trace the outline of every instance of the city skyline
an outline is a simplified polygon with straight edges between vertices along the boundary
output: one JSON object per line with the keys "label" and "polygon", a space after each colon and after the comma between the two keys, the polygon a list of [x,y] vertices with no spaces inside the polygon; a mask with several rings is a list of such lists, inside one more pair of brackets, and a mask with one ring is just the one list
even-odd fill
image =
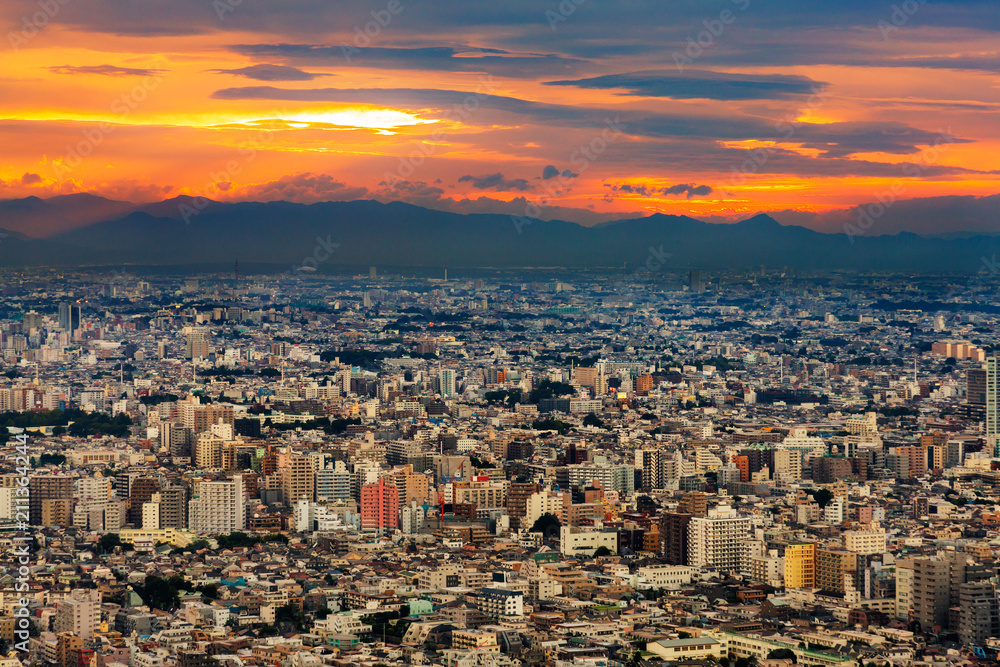
{"label": "city skyline", "polygon": [[638,5],[627,10],[596,2],[506,3],[486,9],[444,2],[427,5],[394,0],[362,7],[345,3],[301,3],[292,8],[250,1],[145,3],[141,8],[72,0],[34,3],[5,0],[0,7],[6,38],[0,53],[0,129],[5,135],[0,200],[84,192],[141,204],[188,194],[223,201],[397,200],[460,213],[487,212],[567,220],[589,224],[662,212],[728,223],[765,210],[781,222],[835,233],[858,220],[854,207],[877,203],[904,213],[905,221],[863,233],[996,231],[997,159],[996,17],[986,2],[837,3],[788,9],[783,2],[756,0]]}

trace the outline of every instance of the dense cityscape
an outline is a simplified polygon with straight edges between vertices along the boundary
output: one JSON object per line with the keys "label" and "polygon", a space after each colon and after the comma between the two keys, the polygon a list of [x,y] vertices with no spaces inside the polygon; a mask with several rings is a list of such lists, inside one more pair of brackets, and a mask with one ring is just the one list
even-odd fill
{"label": "dense cityscape", "polygon": [[1000,306],[989,283],[960,276],[816,274],[781,269],[723,272],[452,271],[369,268],[348,273],[242,274],[237,263],[230,272],[197,275],[135,269],[7,271],[0,306],[3,358],[0,416],[6,426],[0,506],[4,567],[0,667],[176,667],[471,665],[635,666],[640,665],[962,665],[994,663],[1000,646],[1000,462],[995,341]]}

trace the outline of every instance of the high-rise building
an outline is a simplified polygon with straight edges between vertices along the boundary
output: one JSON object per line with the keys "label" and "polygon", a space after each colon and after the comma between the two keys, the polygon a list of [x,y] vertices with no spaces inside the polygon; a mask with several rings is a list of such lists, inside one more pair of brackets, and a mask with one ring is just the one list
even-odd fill
{"label": "high-rise building", "polygon": [[995,457],[1000,449],[1000,421],[998,421],[998,374],[999,370],[997,353],[987,358],[985,366],[985,432],[987,444]]}
{"label": "high-rise building", "polygon": [[242,475],[234,475],[231,480],[221,481],[203,481],[196,484],[192,498],[189,502],[189,525],[191,530],[197,533],[208,535],[225,534],[244,529],[246,524],[246,503],[245,490]]}
{"label": "high-rise building", "polygon": [[660,550],[666,562],[673,565],[688,565],[688,529],[693,516],[688,514],[664,512],[661,517],[660,524]]}
{"label": "high-rise building", "polygon": [[542,488],[540,484],[533,482],[512,482],[509,488],[506,501],[507,503],[507,514],[510,518],[511,528],[514,529],[522,528],[522,520],[526,515],[528,499],[534,494],[540,492]]}
{"label": "high-rise building", "polygon": [[57,633],[71,633],[85,641],[93,640],[95,630],[100,621],[100,612],[101,596],[99,591],[94,589],[74,589],[68,596],[57,603],[57,610],[54,622],[54,628]]}
{"label": "high-rise building", "polygon": [[455,371],[451,369],[441,369],[439,373],[440,387],[440,393],[442,397],[447,398],[455,396],[456,392],[456,378]]}
{"label": "high-rise building", "polygon": [[318,458],[305,455],[296,455],[291,457],[288,467],[282,469],[282,496],[284,503],[293,504],[301,499],[315,500],[316,473],[318,472]]}
{"label": "high-rise building", "polygon": [[203,329],[191,329],[186,336],[186,342],[185,359],[194,359],[207,358],[210,352],[209,343],[209,334],[207,330]]}
{"label": "high-rise building", "polygon": [[155,493],[150,501],[142,504],[141,521],[141,527],[145,530],[158,530],[160,527],[160,508],[161,506],[159,493]]}
{"label": "high-rise building", "polygon": [[154,494],[160,491],[161,487],[159,479],[152,477],[139,477],[131,481],[129,492],[130,509],[129,514],[129,521],[137,527],[142,526],[143,510],[144,504],[151,501]]}
{"label": "high-rise building", "polygon": [[786,588],[816,588],[816,543],[795,543],[786,546],[784,556],[784,579]]}
{"label": "high-rise building", "polygon": [[959,586],[959,623],[958,632],[962,645],[984,645],[987,639],[1000,636],[1000,613],[995,586],[993,582],[986,580],[964,583]]}
{"label": "high-rise building", "polygon": [[948,550],[940,552],[934,557],[913,559],[913,578],[911,598],[912,619],[919,623],[922,631],[929,632],[936,626],[942,628],[949,628],[949,609],[959,604],[959,591],[961,584],[966,583],[968,563],[966,554]]}
{"label": "high-rise building", "polygon": [[[67,507],[66,516],[62,516],[61,510],[62,500],[71,507],[73,492],[73,478],[63,475],[36,475],[29,480],[29,516],[31,524],[36,526],[49,525],[56,525],[69,526],[71,522],[71,512]],[[48,510],[43,517],[43,507]]]}
{"label": "high-rise building", "polygon": [[160,509],[159,513],[160,523],[160,528],[186,528],[188,524],[187,516],[188,512],[188,489],[179,485],[160,490]]}
{"label": "high-rise building", "polygon": [[704,291],[704,285],[702,273],[700,270],[691,270],[689,276],[689,286],[691,291],[695,293],[700,293]]}
{"label": "high-rise building", "polygon": [[391,531],[399,527],[399,495],[397,487],[386,484],[385,478],[380,478],[377,484],[364,485],[361,490],[361,501],[360,505],[361,527],[362,531],[375,531],[381,534]]}
{"label": "high-rise building", "polygon": [[752,521],[749,517],[741,517],[734,508],[727,506],[720,506],[709,511],[706,517],[693,517],[688,527],[688,564],[695,567],[713,568],[717,570],[742,572],[748,565],[748,542]]}
{"label": "high-rise building", "polygon": [[34,310],[31,310],[23,314],[22,323],[23,331],[29,332],[33,329],[40,329],[42,325],[42,316]]}
{"label": "high-rise building", "polygon": [[859,561],[858,554],[838,549],[829,549],[821,548],[816,550],[816,587],[824,590],[845,593],[848,588],[858,588],[858,569]]}
{"label": "high-rise building", "polygon": [[706,492],[693,491],[683,494],[678,504],[678,512],[684,514],[703,517],[707,514],[707,496]]}
{"label": "high-rise building", "polygon": [[663,478],[662,474],[664,453],[660,450],[656,449],[641,449],[636,451],[636,467],[641,469],[642,485],[642,490],[647,491],[663,488]]}
{"label": "high-rise building", "polygon": [[320,502],[334,502],[351,500],[351,473],[344,468],[342,462],[338,462],[340,467],[326,468],[316,473],[316,499]]}
{"label": "high-rise building", "polygon": [[64,330],[71,333],[80,328],[81,320],[81,306],[69,303],[60,303],[58,309],[59,327]]}
{"label": "high-rise building", "polygon": [[776,481],[787,484],[800,481],[802,477],[802,455],[800,451],[789,449],[778,449],[774,451],[774,477]]}
{"label": "high-rise building", "polygon": [[96,505],[104,505],[110,500],[112,491],[112,481],[110,477],[99,477],[83,477],[78,480],[77,493],[77,497],[81,504]]}

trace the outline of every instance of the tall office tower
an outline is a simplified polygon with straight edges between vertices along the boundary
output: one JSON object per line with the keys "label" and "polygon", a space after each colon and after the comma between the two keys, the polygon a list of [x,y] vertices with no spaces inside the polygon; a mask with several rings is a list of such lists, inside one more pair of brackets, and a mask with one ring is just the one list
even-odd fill
{"label": "tall office tower", "polygon": [[397,487],[386,484],[385,478],[381,478],[377,484],[364,485],[361,490],[361,505],[360,510],[362,531],[374,531],[380,534],[390,532],[399,526],[399,496]]}
{"label": "tall office tower", "polygon": [[282,501],[290,505],[301,499],[305,499],[311,501],[315,500],[315,492],[316,474],[318,470],[318,459],[305,455],[293,455],[287,468],[282,469]]}
{"label": "tall office tower", "polygon": [[660,524],[660,551],[667,563],[675,565],[687,565],[689,548],[688,537],[689,526],[693,516],[688,514],[674,513],[662,513]]}
{"label": "tall office tower", "polygon": [[993,456],[997,456],[999,450],[1000,438],[1000,422],[998,422],[998,358],[995,352],[991,357],[987,358],[985,366],[986,377],[985,382],[985,433],[988,447],[992,450]]}
{"label": "tall office tower", "polygon": [[724,571],[732,571],[741,572],[749,566],[748,551],[748,542],[752,521],[749,517],[741,517],[734,508],[727,506],[720,506],[709,511],[706,517],[692,517],[688,530],[688,564],[695,567],[704,567]]}
{"label": "tall office tower", "polygon": [[967,377],[967,402],[971,405],[984,408],[986,404],[987,382],[987,372],[985,368],[978,368],[974,369],[969,369]]}
{"label": "tall office tower", "polygon": [[151,501],[154,494],[160,491],[161,487],[159,479],[152,477],[140,477],[132,480],[129,491],[129,499],[130,503],[129,518],[130,523],[138,527],[142,526],[142,519],[143,505]]}
{"label": "tall office tower", "polygon": [[38,475],[31,478],[29,484],[29,515],[30,523],[35,526],[52,525],[68,526],[71,522],[71,513],[68,508],[62,517],[62,502],[71,506],[73,493],[73,480],[70,476],[58,475]]}
{"label": "tall office tower", "polygon": [[246,525],[246,502],[245,489],[242,475],[234,475],[231,480],[221,481],[204,481],[196,484],[192,498],[188,503],[189,528],[196,533],[208,535],[225,534],[244,529]]}
{"label": "tall office tower", "polygon": [[975,646],[985,644],[987,639],[1000,636],[1000,612],[994,583],[987,580],[965,583],[959,585],[959,623],[958,632],[962,644]]}
{"label": "tall office tower", "polygon": [[71,333],[80,328],[81,318],[81,306],[69,303],[60,303],[58,309],[59,327],[64,330]]}
{"label": "tall office tower", "polygon": [[160,528],[175,528],[182,529],[187,527],[188,521],[187,517],[188,511],[188,489],[181,486],[173,486],[159,491],[160,501]]}
{"label": "tall office tower", "polygon": [[447,398],[453,397],[456,393],[456,380],[455,371],[451,369],[443,369],[439,372],[440,388],[440,393],[442,397]]}
{"label": "tall office tower", "polygon": [[71,591],[70,595],[57,603],[57,610],[54,622],[54,629],[56,633],[71,633],[85,641],[93,640],[95,630],[100,622],[100,615],[101,595],[98,590],[76,589]]}
{"label": "tall office tower", "polygon": [[700,293],[704,291],[704,286],[702,274],[701,270],[691,270],[689,276],[689,285],[691,292]]}
{"label": "tall office tower", "polygon": [[187,335],[186,342],[185,359],[194,359],[207,358],[210,352],[209,345],[209,334],[207,330],[203,329],[191,329]]}
{"label": "tall office tower", "polygon": [[794,543],[786,546],[784,556],[784,576],[785,588],[816,588],[816,543]]}
{"label": "tall office tower", "polygon": [[377,277],[377,270],[375,266],[370,266],[369,271],[369,278],[374,281]]}

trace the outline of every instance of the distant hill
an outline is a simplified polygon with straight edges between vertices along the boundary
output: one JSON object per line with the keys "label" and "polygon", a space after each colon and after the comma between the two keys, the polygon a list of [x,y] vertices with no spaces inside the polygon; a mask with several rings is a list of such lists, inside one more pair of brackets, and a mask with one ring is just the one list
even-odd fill
{"label": "distant hill", "polygon": [[0,200],[0,225],[3,229],[19,233],[29,238],[45,238],[74,229],[122,216],[135,209],[136,205],[130,202],[115,201],[87,193],[79,193],[43,199],[30,197],[20,199]]}
{"label": "distant hill", "polygon": [[[0,265],[158,264],[163,265],[199,264],[230,266],[237,257],[242,264],[313,265],[365,265],[477,267],[611,267],[631,269],[662,261],[667,268],[746,269],[765,266],[823,270],[852,269],[863,271],[937,271],[975,273],[1000,250],[1000,237],[980,235],[946,239],[905,233],[889,236],[850,238],[843,234],[823,234],[801,227],[782,225],[763,213],[735,224],[709,224],[687,216],[656,215],[586,227],[565,221],[513,220],[509,215],[463,215],[432,210],[398,202],[385,204],[373,201],[331,202],[304,205],[286,202],[206,203],[182,197],[144,206],[102,199],[99,206],[125,211],[96,222],[83,223],[85,216],[78,215],[59,232],[44,239],[0,238]],[[34,237],[23,230],[30,213],[16,212],[17,225],[9,225],[10,210],[43,211],[33,214],[47,220],[53,211],[70,209],[64,200],[31,200],[0,201],[0,228]]]}

